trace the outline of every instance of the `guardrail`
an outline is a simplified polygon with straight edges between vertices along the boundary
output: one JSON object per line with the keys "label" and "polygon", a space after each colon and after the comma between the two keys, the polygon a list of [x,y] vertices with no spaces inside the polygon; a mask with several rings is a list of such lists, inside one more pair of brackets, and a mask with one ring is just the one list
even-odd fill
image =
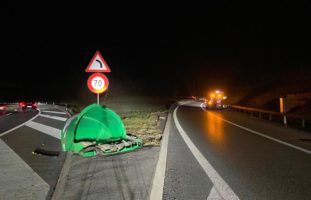
{"label": "guardrail", "polygon": [[78,106],[76,105],[75,105],[64,103],[54,103],[54,101],[52,105],[54,105],[56,107],[61,107],[66,110],[66,111],[72,115],[73,115],[80,112],[80,109],[76,107]]}
{"label": "guardrail", "polygon": [[246,107],[242,106],[232,105],[228,107],[230,110],[235,111],[242,113],[248,114],[254,117],[257,117],[261,119],[268,119],[271,121],[278,121],[284,124],[285,125],[290,125],[297,126],[304,129],[309,128],[311,128],[311,119],[301,116],[292,114],[284,113],[255,108]]}

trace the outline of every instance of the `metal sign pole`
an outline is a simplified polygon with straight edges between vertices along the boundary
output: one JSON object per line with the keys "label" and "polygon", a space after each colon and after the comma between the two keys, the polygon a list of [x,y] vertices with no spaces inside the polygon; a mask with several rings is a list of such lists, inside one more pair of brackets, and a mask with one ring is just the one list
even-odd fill
{"label": "metal sign pole", "polygon": [[99,93],[97,93],[97,103],[99,106]]}

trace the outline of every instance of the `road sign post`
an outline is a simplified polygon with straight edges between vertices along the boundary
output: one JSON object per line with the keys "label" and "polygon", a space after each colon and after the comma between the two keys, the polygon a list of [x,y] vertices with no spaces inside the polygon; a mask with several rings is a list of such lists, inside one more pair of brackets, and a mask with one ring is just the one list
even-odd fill
{"label": "road sign post", "polygon": [[287,118],[285,112],[286,112],[285,109],[284,98],[283,98],[278,99],[280,100],[280,113],[284,114],[283,115],[283,124],[286,125],[287,125]]}
{"label": "road sign post", "polygon": [[87,82],[87,85],[90,91],[96,94],[97,94],[97,104],[99,104],[99,100],[100,96],[99,95],[104,92],[108,89],[109,82],[107,78],[104,74],[100,74],[106,72],[111,72],[111,71],[109,67],[98,50],[96,52],[93,57],[86,69],[85,71],[88,72],[96,72],[90,76]]}

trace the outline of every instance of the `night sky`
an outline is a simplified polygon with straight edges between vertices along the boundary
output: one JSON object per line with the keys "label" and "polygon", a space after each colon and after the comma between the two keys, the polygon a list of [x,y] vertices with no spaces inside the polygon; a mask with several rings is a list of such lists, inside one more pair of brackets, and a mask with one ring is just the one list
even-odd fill
{"label": "night sky", "polygon": [[166,95],[175,94],[184,95],[193,94],[203,94],[206,89],[215,87],[233,90],[265,81],[290,79],[293,74],[310,74],[311,22],[310,6],[308,1],[202,1],[123,1],[114,0],[112,1],[85,1],[68,4],[46,3],[40,4],[28,2],[23,4],[11,3],[1,3],[0,11],[1,25],[0,64],[1,68],[0,93],[0,100],[14,98],[29,98],[60,101],[79,97],[81,92],[86,91],[86,81],[89,75],[84,71],[96,50],[99,50],[112,70],[108,75],[111,85],[111,91],[115,88],[124,88],[146,94]]}

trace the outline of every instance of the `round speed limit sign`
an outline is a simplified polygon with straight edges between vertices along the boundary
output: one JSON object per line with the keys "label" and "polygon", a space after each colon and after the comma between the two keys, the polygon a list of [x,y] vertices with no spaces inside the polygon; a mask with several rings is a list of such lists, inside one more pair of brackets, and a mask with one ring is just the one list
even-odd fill
{"label": "round speed limit sign", "polygon": [[104,74],[98,73],[94,73],[96,74],[93,74],[88,78],[87,85],[90,91],[97,94],[102,93],[107,90],[109,83],[108,79],[107,78]]}

